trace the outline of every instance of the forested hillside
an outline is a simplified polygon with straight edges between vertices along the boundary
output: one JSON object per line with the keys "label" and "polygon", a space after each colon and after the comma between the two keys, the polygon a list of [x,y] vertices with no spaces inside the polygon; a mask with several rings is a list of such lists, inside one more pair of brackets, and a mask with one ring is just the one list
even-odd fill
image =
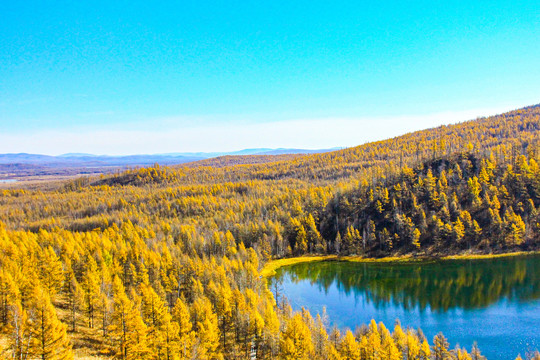
{"label": "forested hillside", "polygon": [[302,156],[278,156],[272,162],[226,157],[213,164],[135,169],[117,175],[77,179],[50,190],[7,189],[0,192],[0,319],[5,357],[56,359],[98,355],[128,359],[375,359],[480,358],[476,348],[469,354],[459,348],[451,351],[443,335],[427,340],[420,331],[395,327],[392,333],[383,324],[373,323],[353,331],[326,330],[326,319],[304,312],[294,313],[287,304],[277,304],[259,272],[267,259],[293,255],[336,253],[380,256],[390,254],[436,255],[466,251],[483,252],[538,249],[539,244],[540,168],[540,106],[535,106],[493,117],[427,130],[335,152]]}
{"label": "forested hillside", "polygon": [[330,245],[328,251],[344,254],[362,254],[374,252],[389,253],[397,249],[407,252],[424,250],[430,252],[436,251],[446,253],[474,248],[486,252],[516,248],[535,249],[540,245],[540,220],[537,209],[540,203],[540,172],[535,153],[528,159],[524,154],[508,159],[480,158],[468,153],[460,153],[450,157],[438,158],[412,169],[405,166],[399,174],[376,185],[364,185],[332,199],[321,219],[321,229],[326,239],[335,239]]}

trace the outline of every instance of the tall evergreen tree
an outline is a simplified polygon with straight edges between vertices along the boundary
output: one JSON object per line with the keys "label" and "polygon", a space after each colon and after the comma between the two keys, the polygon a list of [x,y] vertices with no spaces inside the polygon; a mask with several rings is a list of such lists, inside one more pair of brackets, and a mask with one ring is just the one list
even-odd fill
{"label": "tall evergreen tree", "polygon": [[68,360],[73,358],[73,354],[67,334],[67,326],[58,319],[56,311],[51,301],[48,291],[44,290],[38,289],[33,302],[28,311],[28,325],[31,335],[31,342],[30,353],[34,356],[43,360]]}

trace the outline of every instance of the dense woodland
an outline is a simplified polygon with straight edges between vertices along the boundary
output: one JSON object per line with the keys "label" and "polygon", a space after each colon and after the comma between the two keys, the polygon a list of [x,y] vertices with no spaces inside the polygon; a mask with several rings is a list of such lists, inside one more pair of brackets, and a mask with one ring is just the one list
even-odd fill
{"label": "dense woodland", "polygon": [[478,349],[451,348],[442,334],[427,340],[420,330],[404,329],[399,325],[370,323],[352,331],[328,328],[329,321],[323,314],[295,313],[286,302],[277,303],[259,272],[268,259],[309,253],[375,256],[406,254],[425,256],[464,252],[498,252],[539,249],[540,241],[540,158],[540,106],[535,106],[488,118],[418,132],[391,139],[329,153],[287,157],[226,157],[180,167],[150,167],[98,178],[83,178],[43,189],[10,188],[0,192],[0,322],[4,357],[18,359],[64,359],[96,356],[137,359],[481,359]]}

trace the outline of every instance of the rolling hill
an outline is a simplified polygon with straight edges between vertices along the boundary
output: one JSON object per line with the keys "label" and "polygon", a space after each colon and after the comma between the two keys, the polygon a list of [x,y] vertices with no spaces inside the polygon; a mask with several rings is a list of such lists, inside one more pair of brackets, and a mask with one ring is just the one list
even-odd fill
{"label": "rolling hill", "polygon": [[[58,332],[58,348],[85,358],[112,358],[129,343],[132,358],[160,357],[165,349],[180,358],[245,358],[254,353],[265,359],[285,358],[300,340],[305,348],[321,347],[321,358],[346,358],[350,346],[371,355],[383,347],[392,351],[394,359],[403,358],[405,349],[418,349],[417,359],[427,359],[431,350],[462,359],[473,359],[461,348],[450,349],[444,335],[438,334],[431,345],[420,330],[402,330],[398,323],[392,332],[374,321],[357,332],[334,330],[329,334],[321,317],[314,318],[307,310],[295,313],[285,301],[278,304],[261,273],[262,266],[271,259],[310,255],[386,257],[396,255],[417,258],[540,250],[540,106],[534,106],[491,117],[412,133],[352,148],[317,154],[227,156],[171,166],[156,165],[98,176],[85,176],[35,189],[16,184],[0,192],[0,309],[1,339],[15,349],[18,339],[38,332],[45,318]],[[13,332],[14,326],[28,326],[27,332]],[[477,347],[471,348],[475,359],[482,359]],[[67,159],[89,157],[76,154]]]}

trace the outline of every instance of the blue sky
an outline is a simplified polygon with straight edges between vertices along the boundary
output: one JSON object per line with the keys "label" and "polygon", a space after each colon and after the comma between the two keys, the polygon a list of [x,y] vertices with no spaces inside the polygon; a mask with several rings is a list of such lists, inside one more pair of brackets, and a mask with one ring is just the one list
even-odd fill
{"label": "blue sky", "polygon": [[0,152],[34,152],[50,154],[82,152],[117,154],[231,150],[252,147],[292,147],[319,148],[355,145],[426,127],[488,115],[540,102],[540,19],[537,1],[160,1],[28,1],[0,1]]}

